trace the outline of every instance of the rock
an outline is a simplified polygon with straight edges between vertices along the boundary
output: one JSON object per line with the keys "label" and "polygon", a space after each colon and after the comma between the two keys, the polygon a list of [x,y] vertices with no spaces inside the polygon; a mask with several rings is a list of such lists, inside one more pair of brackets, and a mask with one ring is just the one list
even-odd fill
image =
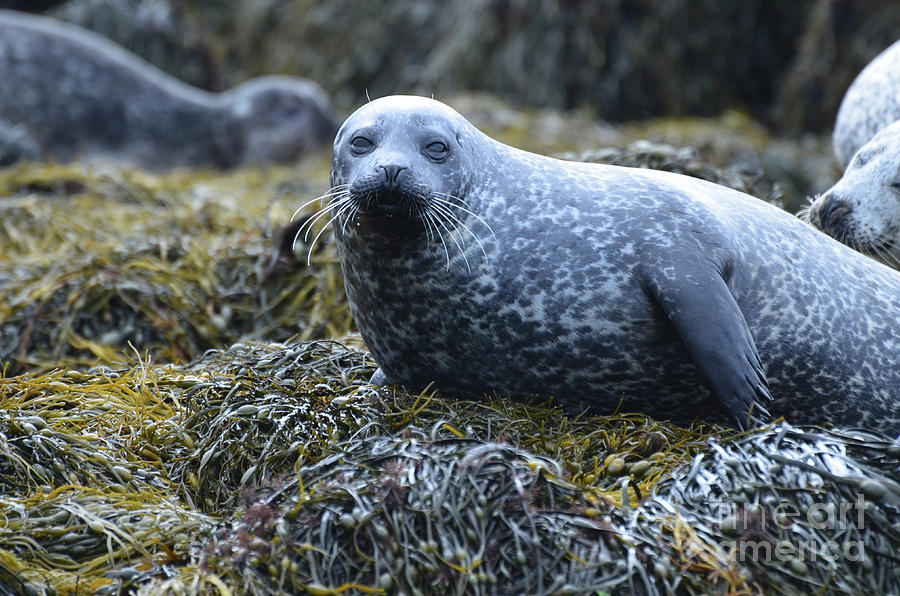
{"label": "rock", "polygon": [[51,16],[85,27],[109,38],[168,73],[192,85],[211,91],[223,91],[226,87],[223,63],[212,34],[204,29],[206,18],[197,18],[196,11],[189,11],[184,2],[164,0],[71,0],[45,13]]}
{"label": "rock", "polygon": [[875,56],[894,42],[900,35],[900,11],[877,0],[817,0],[799,41],[798,50],[788,69],[782,74],[773,111],[774,124],[784,132],[797,134],[802,131],[823,132],[831,130],[842,98],[855,77]]}

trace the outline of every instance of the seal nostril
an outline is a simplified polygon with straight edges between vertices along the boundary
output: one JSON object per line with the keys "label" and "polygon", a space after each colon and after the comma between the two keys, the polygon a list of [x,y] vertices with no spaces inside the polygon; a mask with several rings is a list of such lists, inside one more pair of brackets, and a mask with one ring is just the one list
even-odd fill
{"label": "seal nostril", "polygon": [[818,219],[820,227],[826,231],[833,231],[842,224],[842,218],[848,214],[851,209],[849,204],[841,200],[826,200],[822,205],[818,211]]}
{"label": "seal nostril", "polygon": [[379,166],[384,170],[386,181],[390,186],[396,185],[399,172],[407,168],[400,166],[393,165],[387,166],[383,165]]}

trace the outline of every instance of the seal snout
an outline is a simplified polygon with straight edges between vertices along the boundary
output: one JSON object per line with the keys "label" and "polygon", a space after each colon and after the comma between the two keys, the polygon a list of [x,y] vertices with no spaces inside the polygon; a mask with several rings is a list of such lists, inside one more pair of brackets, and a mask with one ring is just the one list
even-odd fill
{"label": "seal snout", "polygon": [[846,232],[848,225],[847,216],[851,213],[852,208],[849,202],[827,195],[821,198],[810,210],[809,219],[811,223],[826,233],[834,237],[838,238]]}
{"label": "seal snout", "polygon": [[400,172],[407,169],[405,166],[393,165],[382,165],[378,167],[380,167],[383,171],[385,175],[385,179],[386,183],[390,186],[396,185],[398,177]]}
{"label": "seal snout", "polygon": [[381,192],[377,194],[378,202],[378,206],[401,206],[403,193],[399,181],[401,172],[407,169],[405,166],[393,165],[381,165],[380,167],[384,174],[384,186]]}
{"label": "seal snout", "polygon": [[392,236],[415,234],[419,229],[415,214],[422,211],[422,197],[426,194],[426,190],[408,166],[397,164],[385,164],[372,167],[367,174],[357,178],[350,188],[350,195],[358,206],[355,211],[356,218],[363,224],[361,231],[373,231]]}

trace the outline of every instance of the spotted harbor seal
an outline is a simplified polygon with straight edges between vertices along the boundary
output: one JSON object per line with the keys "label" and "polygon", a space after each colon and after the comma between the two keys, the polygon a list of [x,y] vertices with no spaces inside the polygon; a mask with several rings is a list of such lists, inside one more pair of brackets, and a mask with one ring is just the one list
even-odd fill
{"label": "spotted harbor seal", "polygon": [[823,231],[852,248],[876,258],[895,268],[900,268],[900,120],[880,131],[856,153],[839,181],[831,188],[814,199],[807,212],[801,212],[802,217]]}
{"label": "spotted harbor seal", "polygon": [[846,247],[770,204],[712,183],[667,172],[561,161],[512,148],[486,136],[448,106],[427,98],[396,96],[375,100],[352,113],[335,137],[328,202],[316,217],[331,217],[352,314],[379,367],[372,382],[420,389],[430,384],[452,395],[477,396],[493,391],[514,396],[539,394],[606,414],[620,408],[675,420],[729,417],[739,424],[769,411],[799,423],[827,422],[900,432],[900,274]]}
{"label": "spotted harbor seal", "polygon": [[859,74],[848,89],[841,103],[836,120],[833,138],[834,151],[842,167],[846,167],[859,149],[885,127],[900,119],[900,41],[897,41],[872,60]]}
{"label": "spotted harbor seal", "polygon": [[99,35],[53,19],[0,10],[0,130],[15,130],[26,138],[25,146],[36,146],[41,156],[67,162],[77,158],[111,161],[154,169],[182,166],[203,166],[227,169],[244,165],[291,162],[307,150],[331,140],[339,124],[331,110],[327,95],[313,82],[286,76],[261,76],[220,94],[209,93],[180,82]]}

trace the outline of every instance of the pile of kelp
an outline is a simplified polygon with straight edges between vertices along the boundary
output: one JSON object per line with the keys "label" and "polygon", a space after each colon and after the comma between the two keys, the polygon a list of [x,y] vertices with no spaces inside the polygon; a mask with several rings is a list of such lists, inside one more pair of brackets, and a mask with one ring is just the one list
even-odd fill
{"label": "pile of kelp", "polygon": [[[162,176],[96,167],[23,164],[0,171],[0,362],[7,363],[0,381],[0,594],[497,594],[900,593],[900,447],[881,436],[776,426],[749,434],[707,425],[678,426],[623,412],[606,418],[564,412],[547,403],[522,403],[498,397],[464,401],[426,391],[416,396],[366,385],[375,368],[353,332],[333,243],[326,231],[312,253],[304,236],[292,242],[305,213],[291,225],[293,210],[328,188],[323,156],[298,167],[218,173],[177,172]],[[756,175],[760,161],[710,160],[705,153],[663,144],[667,136],[629,145],[627,132],[618,148],[581,154],[582,159],[683,172],[777,200],[781,183]],[[545,113],[536,141],[565,137],[568,121]],[[533,131],[536,121],[495,113],[496,129],[510,133]],[[583,133],[601,138],[610,131],[600,126]]]}
{"label": "pile of kelp", "polygon": [[705,180],[719,184],[776,204],[780,203],[783,192],[779,185],[768,180],[760,169],[742,169],[735,167],[720,168],[702,159],[693,147],[677,147],[664,143],[654,143],[644,140],[639,140],[621,148],[612,147],[589,151],[578,154],[566,154],[567,158],[580,161],[630,167],[639,167],[672,172]]}
{"label": "pile of kelp", "polygon": [[[339,336],[352,330],[334,247],[327,245],[311,254],[312,269],[294,255],[291,245],[297,227],[289,225],[293,210],[328,186],[310,183],[311,173],[286,169],[248,170],[228,176],[183,172],[162,177],[127,171],[27,163],[2,171],[0,181],[0,362],[11,362],[10,372],[65,365],[121,362],[132,346],[160,361],[190,361],[210,348],[225,346],[243,337],[283,341],[295,335],[304,338]],[[306,257],[303,239],[296,247]],[[319,179],[328,167],[319,163]]]}
{"label": "pile of kelp", "polygon": [[334,341],[239,345],[212,351],[190,364],[162,366],[136,360],[128,367],[29,373],[0,380],[0,594],[164,594],[385,593],[408,594],[784,593],[887,594],[900,590],[900,446],[876,435],[795,429],[783,424],[744,435],[707,426],[680,427],[633,415],[594,417],[567,415],[547,404],[523,404],[500,398],[460,401],[426,393],[410,395],[364,384],[374,367],[365,352]]}

